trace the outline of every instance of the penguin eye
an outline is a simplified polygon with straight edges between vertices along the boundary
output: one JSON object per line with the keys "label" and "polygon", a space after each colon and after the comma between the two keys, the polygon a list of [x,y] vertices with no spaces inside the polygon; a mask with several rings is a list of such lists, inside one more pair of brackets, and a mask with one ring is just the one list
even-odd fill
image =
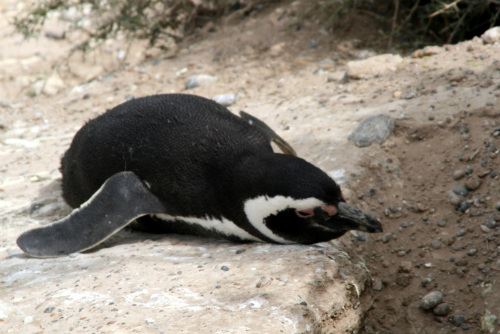
{"label": "penguin eye", "polygon": [[314,212],[313,209],[309,209],[305,210],[295,210],[296,215],[301,218],[309,218],[314,216]]}

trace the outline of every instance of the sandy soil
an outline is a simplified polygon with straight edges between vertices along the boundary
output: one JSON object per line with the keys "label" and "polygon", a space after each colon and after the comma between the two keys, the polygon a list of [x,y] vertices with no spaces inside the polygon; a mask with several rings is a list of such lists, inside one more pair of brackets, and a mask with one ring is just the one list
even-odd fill
{"label": "sandy soil", "polygon": [[[341,182],[348,201],[382,219],[384,230],[382,235],[349,234],[341,238],[367,261],[373,280],[370,297],[375,301],[365,320],[365,333],[495,333],[499,332],[500,302],[500,211],[499,155],[500,143],[500,69],[498,44],[484,44],[480,38],[436,49],[436,53],[417,58],[406,57],[396,70],[357,80],[342,80],[347,62],[370,52],[354,48],[355,43],[326,35],[312,22],[306,22],[301,30],[289,29],[298,16],[294,6],[271,7],[217,27],[214,32],[202,31],[171,52],[144,49],[142,44],[111,40],[94,52],[65,57],[80,36],[74,34],[61,41],[43,37],[25,42],[7,23],[22,7],[22,3],[1,2],[0,102],[0,250],[5,256],[19,254],[14,240],[22,230],[52,221],[69,213],[69,208],[59,199],[59,158],[68,146],[74,133],[85,121],[128,98],[160,93],[187,92],[208,97],[227,93],[244,94],[230,110],[245,110],[264,120],[294,146],[299,155],[314,163]],[[346,140],[348,135],[365,117],[382,113],[396,119],[395,133],[383,144],[359,149]],[[449,310],[444,316],[419,308],[421,298],[431,291],[440,291]],[[184,85],[189,76],[200,73],[218,76],[217,82],[186,91]],[[62,32],[66,25],[55,20],[46,30]],[[449,193],[458,186],[467,187],[468,194],[461,197]],[[313,38],[319,45],[311,48]]]}

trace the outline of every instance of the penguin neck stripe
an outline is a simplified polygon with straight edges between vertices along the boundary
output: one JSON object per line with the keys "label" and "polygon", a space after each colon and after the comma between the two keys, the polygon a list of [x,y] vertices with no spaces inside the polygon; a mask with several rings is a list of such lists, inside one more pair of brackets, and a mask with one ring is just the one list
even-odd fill
{"label": "penguin neck stripe", "polygon": [[250,223],[265,236],[278,243],[294,243],[294,241],[287,240],[280,236],[275,234],[272,230],[267,227],[264,221],[267,216],[274,215],[288,208],[291,208],[297,210],[305,210],[325,204],[318,199],[314,198],[298,199],[279,195],[273,197],[263,196],[259,196],[248,200],[244,202],[244,211]]}
{"label": "penguin neck stripe", "polygon": [[243,240],[253,241],[257,241],[262,242],[262,240],[250,234],[246,231],[237,225],[233,222],[225,218],[224,217],[220,220],[210,217],[201,218],[197,217],[189,217],[173,216],[166,214],[154,214],[154,216],[162,220],[169,221],[173,221],[177,220],[186,223],[200,226],[208,230],[212,229],[217,232],[227,236],[236,236]]}

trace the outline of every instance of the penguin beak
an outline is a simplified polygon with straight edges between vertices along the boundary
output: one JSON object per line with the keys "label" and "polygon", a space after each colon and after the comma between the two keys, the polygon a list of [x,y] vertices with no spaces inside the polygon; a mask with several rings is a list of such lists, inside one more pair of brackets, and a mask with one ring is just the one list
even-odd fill
{"label": "penguin beak", "polygon": [[368,214],[358,209],[354,208],[343,202],[338,203],[338,211],[336,215],[335,214],[336,221],[340,221],[347,226],[349,230],[358,230],[367,232],[371,233],[382,232],[383,230],[381,223],[376,219]]}
{"label": "penguin beak", "polygon": [[335,207],[331,205],[321,207],[316,209],[325,220],[321,224],[333,230],[341,231],[356,230],[372,233],[381,232],[383,231],[382,225],[378,220],[366,213],[350,206],[346,202],[341,202]]}

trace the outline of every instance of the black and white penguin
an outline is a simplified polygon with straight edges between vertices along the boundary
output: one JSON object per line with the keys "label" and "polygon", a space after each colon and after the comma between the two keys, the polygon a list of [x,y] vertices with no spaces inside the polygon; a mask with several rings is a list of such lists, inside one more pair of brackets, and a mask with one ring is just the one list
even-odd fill
{"label": "black and white penguin", "polygon": [[[75,209],[70,215],[50,225],[25,232],[17,240],[19,247],[28,254],[37,257],[54,257],[87,250],[99,244],[127,225],[149,231],[215,236],[235,241],[252,241],[311,244],[340,237],[347,231],[382,232],[380,221],[348,205],[343,198],[340,187],[323,171],[297,156],[292,148],[263,122],[244,112],[238,117],[216,102],[197,96],[181,94],[164,94],[135,99],[124,103],[87,122],[76,134],[61,163],[63,196],[67,203]],[[274,153],[270,142],[275,142],[285,154]]]}

